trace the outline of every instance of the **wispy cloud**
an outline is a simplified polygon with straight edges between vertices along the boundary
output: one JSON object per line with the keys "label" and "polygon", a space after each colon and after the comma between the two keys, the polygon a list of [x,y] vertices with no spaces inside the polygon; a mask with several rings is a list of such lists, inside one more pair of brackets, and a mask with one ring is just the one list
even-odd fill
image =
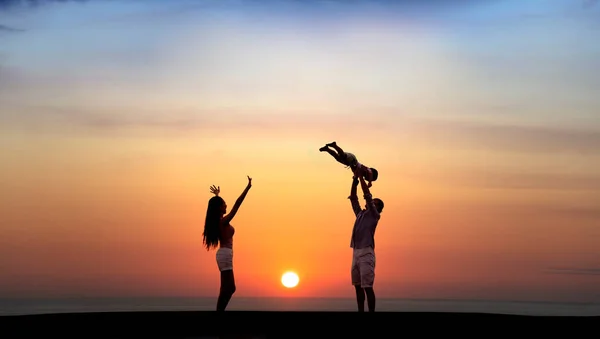
{"label": "wispy cloud", "polygon": [[20,32],[24,31],[24,30],[17,28],[12,27],[0,24],[0,33],[5,32]]}
{"label": "wispy cloud", "polygon": [[582,6],[585,8],[591,8],[597,5],[598,4],[598,0],[584,0]]}
{"label": "wispy cloud", "polygon": [[550,268],[546,270],[546,272],[552,274],[578,275],[600,276],[600,268]]}
{"label": "wispy cloud", "polygon": [[444,205],[430,206],[432,210],[439,209],[441,213],[447,213],[466,216],[471,215],[487,216],[488,218],[503,222],[509,221],[514,224],[539,227],[541,232],[549,232],[548,222],[563,222],[568,225],[570,231],[575,232],[579,231],[578,237],[596,237],[600,242],[600,235],[595,230],[595,221],[600,220],[600,206],[592,204],[600,198],[600,194],[592,194],[594,198],[587,200],[581,199],[564,202],[549,203],[540,201],[533,198],[526,202],[522,201],[523,196],[517,195],[512,195],[511,201],[474,201],[470,202],[460,201],[453,202],[448,200]]}
{"label": "wispy cloud", "polygon": [[243,108],[175,108],[166,106],[140,109],[121,107],[73,107],[69,108],[57,106],[21,106],[17,109],[5,110],[15,113],[0,115],[0,119],[5,123],[29,126],[42,126],[47,129],[70,130],[74,127],[94,132],[107,133],[136,130],[145,130],[154,135],[166,133],[173,135],[184,135],[195,134],[210,130],[220,130],[225,134],[251,133],[255,135],[295,135],[318,131],[329,131],[336,128],[355,132],[366,129],[383,131],[387,129],[385,121],[365,121],[359,116],[343,116],[322,114],[322,112],[309,112],[290,108],[286,109],[258,110]]}
{"label": "wispy cloud", "polygon": [[[454,169],[447,167],[434,173],[433,169],[429,174],[423,169],[408,175],[416,177],[432,182],[451,182],[456,185],[464,187],[474,187],[492,189],[537,190],[541,190],[558,191],[562,190],[585,191],[597,191],[600,195],[600,175],[585,174],[577,173],[552,173],[537,171],[523,171],[497,169],[492,167],[487,169],[460,168]],[[586,214],[590,214],[600,218],[600,207],[592,211],[585,211]],[[576,215],[584,211],[576,211]]]}
{"label": "wispy cloud", "polygon": [[[236,108],[206,108],[148,107],[138,110],[132,107],[93,107],[74,104],[68,107],[58,105],[52,106],[20,105],[13,110],[20,113],[10,116],[4,115],[4,122],[32,123],[46,121],[106,131],[133,128],[148,128],[157,131],[198,131],[208,128],[226,128],[232,132],[250,128],[257,132],[272,130],[288,133],[319,132],[336,127],[355,129],[368,128],[391,135],[406,134],[411,141],[437,148],[464,149],[486,149],[499,151],[548,153],[561,152],[580,154],[596,154],[600,146],[600,131],[592,129],[580,129],[515,125],[503,125],[472,121],[451,121],[439,119],[423,119],[390,113],[377,115],[371,110],[334,114],[316,111],[312,112],[300,109],[277,107],[270,109]],[[560,188],[555,176],[532,173],[504,173],[500,175],[488,172],[482,172],[469,179],[483,185],[520,187],[525,188],[539,187]],[[581,178],[569,180],[569,185],[598,188],[596,178]],[[362,119],[367,112],[373,115],[369,120]]]}
{"label": "wispy cloud", "polygon": [[34,7],[50,3],[78,2],[86,2],[89,0],[0,0],[0,8],[28,7]]}
{"label": "wispy cloud", "polygon": [[440,145],[448,145],[452,147],[475,148],[486,148],[498,150],[513,150],[527,152],[563,152],[596,153],[600,146],[600,131],[592,129],[578,129],[551,127],[494,124],[478,122],[432,120],[419,123],[416,127],[422,129],[422,133],[427,135],[428,141]]}
{"label": "wispy cloud", "polygon": [[587,206],[580,202],[573,202],[573,205],[563,204],[532,203],[528,205],[522,204],[511,204],[499,205],[495,207],[491,207],[491,209],[501,214],[510,215],[544,216],[554,218],[566,218],[574,222],[576,220],[586,220],[591,221],[600,219],[600,206]]}

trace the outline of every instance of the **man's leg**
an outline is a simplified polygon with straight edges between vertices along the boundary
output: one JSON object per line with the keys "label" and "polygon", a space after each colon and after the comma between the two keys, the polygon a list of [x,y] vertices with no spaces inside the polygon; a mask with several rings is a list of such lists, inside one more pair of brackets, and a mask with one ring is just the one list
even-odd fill
{"label": "man's leg", "polygon": [[359,285],[354,285],[356,294],[357,304],[358,308],[358,312],[364,312],[365,292],[365,290]]}
{"label": "man's leg", "polygon": [[375,312],[376,300],[376,299],[373,287],[365,287],[364,290],[366,294],[367,298],[367,301],[369,312]]}
{"label": "man's leg", "polygon": [[351,282],[355,289],[357,304],[359,312],[364,312],[364,308],[365,296],[364,291],[360,285],[361,283],[361,276],[358,263],[354,255],[354,250],[353,253],[353,258],[351,268]]}
{"label": "man's leg", "polygon": [[359,260],[359,266],[361,277],[361,287],[363,288],[366,295],[369,312],[375,312],[376,299],[373,287],[375,275],[375,259],[374,250],[369,253],[362,254]]}

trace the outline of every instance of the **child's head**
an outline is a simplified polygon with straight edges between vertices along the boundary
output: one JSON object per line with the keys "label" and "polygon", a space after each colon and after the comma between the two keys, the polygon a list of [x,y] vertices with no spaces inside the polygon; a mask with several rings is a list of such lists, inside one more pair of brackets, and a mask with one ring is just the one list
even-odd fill
{"label": "child's head", "polygon": [[376,181],[378,177],[378,171],[374,168],[370,168],[372,175],[372,181]]}

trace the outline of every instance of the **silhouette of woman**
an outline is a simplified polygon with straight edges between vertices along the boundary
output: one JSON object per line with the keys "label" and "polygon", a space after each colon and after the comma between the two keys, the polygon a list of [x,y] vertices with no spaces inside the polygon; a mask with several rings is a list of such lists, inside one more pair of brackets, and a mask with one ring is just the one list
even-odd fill
{"label": "silhouette of woman", "polygon": [[220,291],[216,307],[217,311],[224,311],[236,289],[233,268],[233,236],[235,232],[234,228],[230,223],[236,214],[248,192],[252,185],[252,180],[248,175],[248,183],[246,187],[235,203],[229,214],[226,214],[227,210],[227,205],[224,200],[219,195],[220,191],[220,187],[211,186],[210,190],[215,196],[210,199],[208,204],[203,235],[203,243],[207,250],[218,248],[216,255],[217,264],[220,271]]}

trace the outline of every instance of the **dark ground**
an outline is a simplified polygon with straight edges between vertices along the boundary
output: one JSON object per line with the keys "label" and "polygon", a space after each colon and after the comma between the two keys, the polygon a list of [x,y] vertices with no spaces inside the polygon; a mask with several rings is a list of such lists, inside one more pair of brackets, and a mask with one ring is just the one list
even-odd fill
{"label": "dark ground", "polygon": [[588,317],[528,316],[476,313],[386,312],[368,313],[346,312],[274,312],[228,311],[220,314],[208,311],[198,312],[119,312],[0,316],[0,335],[1,339],[21,338],[211,338],[267,338],[396,338],[437,337],[476,338],[505,337],[546,336],[571,338],[588,337],[600,329],[600,316]]}

